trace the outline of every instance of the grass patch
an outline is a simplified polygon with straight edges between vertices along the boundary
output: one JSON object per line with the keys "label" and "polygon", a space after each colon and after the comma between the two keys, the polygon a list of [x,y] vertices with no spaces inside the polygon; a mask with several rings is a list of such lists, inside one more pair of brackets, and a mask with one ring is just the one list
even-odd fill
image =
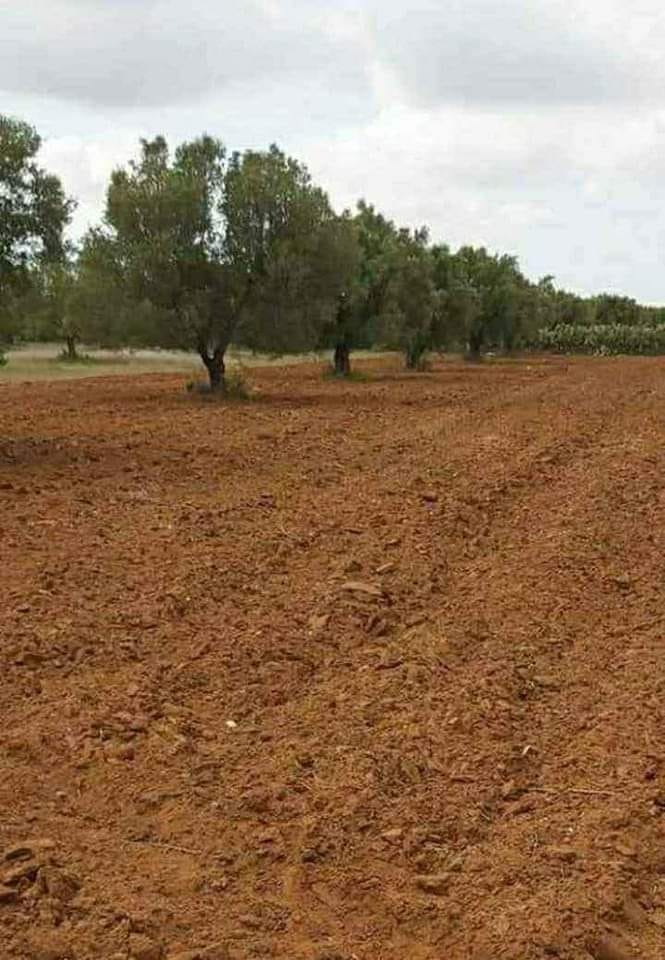
{"label": "grass patch", "polygon": [[64,380],[113,375],[138,375],[154,373],[177,373],[192,372],[198,368],[198,358],[184,354],[173,354],[168,352],[144,351],[133,353],[117,351],[82,350],[79,359],[73,363],[59,353],[60,344],[26,344],[7,351],[8,366],[0,370],[0,382],[23,382],[27,381]]}
{"label": "grass patch", "polygon": [[[3,367],[0,362],[0,384],[74,379],[114,375],[181,374],[192,378],[192,390],[202,368],[198,357],[193,353],[139,349],[132,352],[122,351],[102,351],[84,344],[82,349],[94,362],[72,363],[62,362],[57,356],[62,347],[60,343],[39,344],[13,346],[6,354],[8,365]],[[273,357],[234,349],[229,351],[227,367],[228,375],[238,366],[245,370],[260,366],[273,367],[320,363],[322,354]],[[354,360],[375,360],[394,358],[389,352],[359,351],[353,353]],[[350,380],[364,381],[366,375],[353,373]],[[242,399],[242,386],[233,391]]]}
{"label": "grass patch", "polygon": [[89,366],[114,365],[126,365],[130,363],[129,359],[125,357],[111,356],[106,357],[100,356],[96,356],[86,353],[80,353],[73,357],[69,355],[66,351],[62,351],[55,357],[49,360],[50,363],[59,365],[62,364],[69,366]]}
{"label": "grass patch", "polygon": [[327,366],[324,370],[323,375],[323,379],[346,383],[349,382],[367,382],[370,378],[367,374],[356,370],[352,370],[347,374],[338,374],[333,366]]}
{"label": "grass patch", "polygon": [[226,373],[224,390],[212,391],[208,381],[200,379],[187,381],[185,386],[188,393],[197,395],[220,402],[234,401],[247,402],[254,398],[255,393],[248,381],[243,366],[236,366]]}

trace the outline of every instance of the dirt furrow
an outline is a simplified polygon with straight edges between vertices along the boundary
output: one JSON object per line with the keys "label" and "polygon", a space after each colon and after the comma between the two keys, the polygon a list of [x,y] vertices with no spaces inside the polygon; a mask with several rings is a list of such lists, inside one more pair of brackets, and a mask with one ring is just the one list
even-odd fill
{"label": "dirt furrow", "polygon": [[[142,945],[156,956],[197,948],[211,960],[262,957],[463,960],[601,959],[604,940],[626,958],[662,956],[665,909],[665,863],[662,859],[661,644],[663,524],[661,361],[546,363],[532,361],[484,368],[450,365],[416,378],[371,369],[366,384],[324,383],[313,369],[259,371],[260,401],[245,407],[217,407],[179,395],[173,377],[10,388],[0,398],[4,436],[0,464],[3,688],[2,834],[10,844],[36,835],[54,840],[55,852],[0,910],[9,958],[52,956],[127,958]],[[58,872],[76,877],[77,895],[66,898]]]}

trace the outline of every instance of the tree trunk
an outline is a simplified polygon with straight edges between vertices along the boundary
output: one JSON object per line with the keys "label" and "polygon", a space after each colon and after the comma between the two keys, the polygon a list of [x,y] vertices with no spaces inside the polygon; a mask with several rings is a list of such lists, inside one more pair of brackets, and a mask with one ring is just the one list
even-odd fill
{"label": "tree trunk", "polygon": [[405,365],[408,370],[420,370],[424,369],[424,365],[425,356],[429,348],[429,342],[424,336],[417,334],[406,344],[404,349],[405,359]]}
{"label": "tree trunk", "polygon": [[67,336],[65,339],[67,360],[71,361],[75,361],[78,359],[78,355],[76,347],[77,340],[77,336]]}
{"label": "tree trunk", "polygon": [[349,376],[351,371],[350,362],[350,348],[346,342],[341,341],[336,344],[334,354],[334,371],[336,376]]}
{"label": "tree trunk", "polygon": [[217,348],[211,355],[207,349],[200,351],[200,356],[207,370],[209,378],[209,384],[211,392],[225,392],[225,364],[224,362],[225,348]]}
{"label": "tree trunk", "polygon": [[469,337],[468,346],[468,357],[473,361],[479,361],[481,357],[482,335],[478,334],[473,334]]}

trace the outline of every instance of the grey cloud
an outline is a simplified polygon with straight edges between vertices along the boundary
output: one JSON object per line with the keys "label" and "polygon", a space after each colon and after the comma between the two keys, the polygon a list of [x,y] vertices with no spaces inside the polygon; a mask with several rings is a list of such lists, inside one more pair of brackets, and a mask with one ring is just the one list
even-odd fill
{"label": "grey cloud", "polygon": [[369,92],[363,64],[355,52],[333,35],[329,35],[316,18],[290,15],[285,3],[274,10],[259,0],[242,0],[234,4],[212,0],[121,0],[26,0],[6,5],[0,14],[0,88],[12,93],[54,97],[97,106],[140,107],[188,103],[217,92],[252,84],[298,79],[304,84],[308,75],[329,75],[329,86],[365,95]]}
{"label": "grey cloud", "polygon": [[580,291],[617,290],[650,302],[663,301],[662,270],[665,230],[663,171],[665,71],[660,52],[665,41],[665,9],[655,0],[483,0],[246,0],[113,0],[0,0],[0,89],[12,94],[0,99],[0,111],[20,114],[36,124],[46,141],[44,161],[81,200],[76,223],[77,232],[100,214],[109,169],[131,157],[139,137],[164,132],[172,143],[208,129],[232,148],[263,147],[273,139],[304,161],[340,208],[364,195],[401,224],[430,223],[433,236],[452,244],[473,243],[516,253],[530,276],[554,273],[560,283]]}
{"label": "grey cloud", "polygon": [[[426,221],[434,238],[456,246],[467,243],[515,253],[531,278],[553,273],[560,284],[587,294],[608,288],[650,302],[664,301],[661,236],[665,235],[665,189],[660,169],[640,170],[640,158],[662,156],[665,132],[657,122],[658,111],[636,116],[633,110],[515,110],[506,112],[452,108],[414,110],[401,107],[384,113],[357,137],[332,136],[328,141],[312,141],[302,151],[316,178],[328,186],[334,199],[349,205],[361,193],[398,222],[414,226]],[[613,258],[615,250],[625,250],[625,261],[618,265]]]}
{"label": "grey cloud", "polygon": [[447,103],[472,105],[595,104],[652,100],[663,96],[663,75],[656,58],[639,55],[629,42],[630,12],[623,32],[619,20],[591,16],[604,8],[600,5],[586,4],[588,16],[580,16],[573,3],[563,3],[558,0],[451,0],[445,3],[423,0],[404,3],[395,1],[375,8],[376,55],[392,68],[413,101],[424,106]]}

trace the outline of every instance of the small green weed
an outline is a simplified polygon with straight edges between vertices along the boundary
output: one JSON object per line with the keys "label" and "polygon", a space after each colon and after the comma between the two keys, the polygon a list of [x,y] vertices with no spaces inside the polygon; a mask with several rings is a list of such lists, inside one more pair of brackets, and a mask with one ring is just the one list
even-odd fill
{"label": "small green weed", "polygon": [[366,382],[370,379],[366,374],[352,369],[348,374],[341,374],[337,373],[334,367],[331,365],[325,368],[323,374],[323,379],[344,382]]}

